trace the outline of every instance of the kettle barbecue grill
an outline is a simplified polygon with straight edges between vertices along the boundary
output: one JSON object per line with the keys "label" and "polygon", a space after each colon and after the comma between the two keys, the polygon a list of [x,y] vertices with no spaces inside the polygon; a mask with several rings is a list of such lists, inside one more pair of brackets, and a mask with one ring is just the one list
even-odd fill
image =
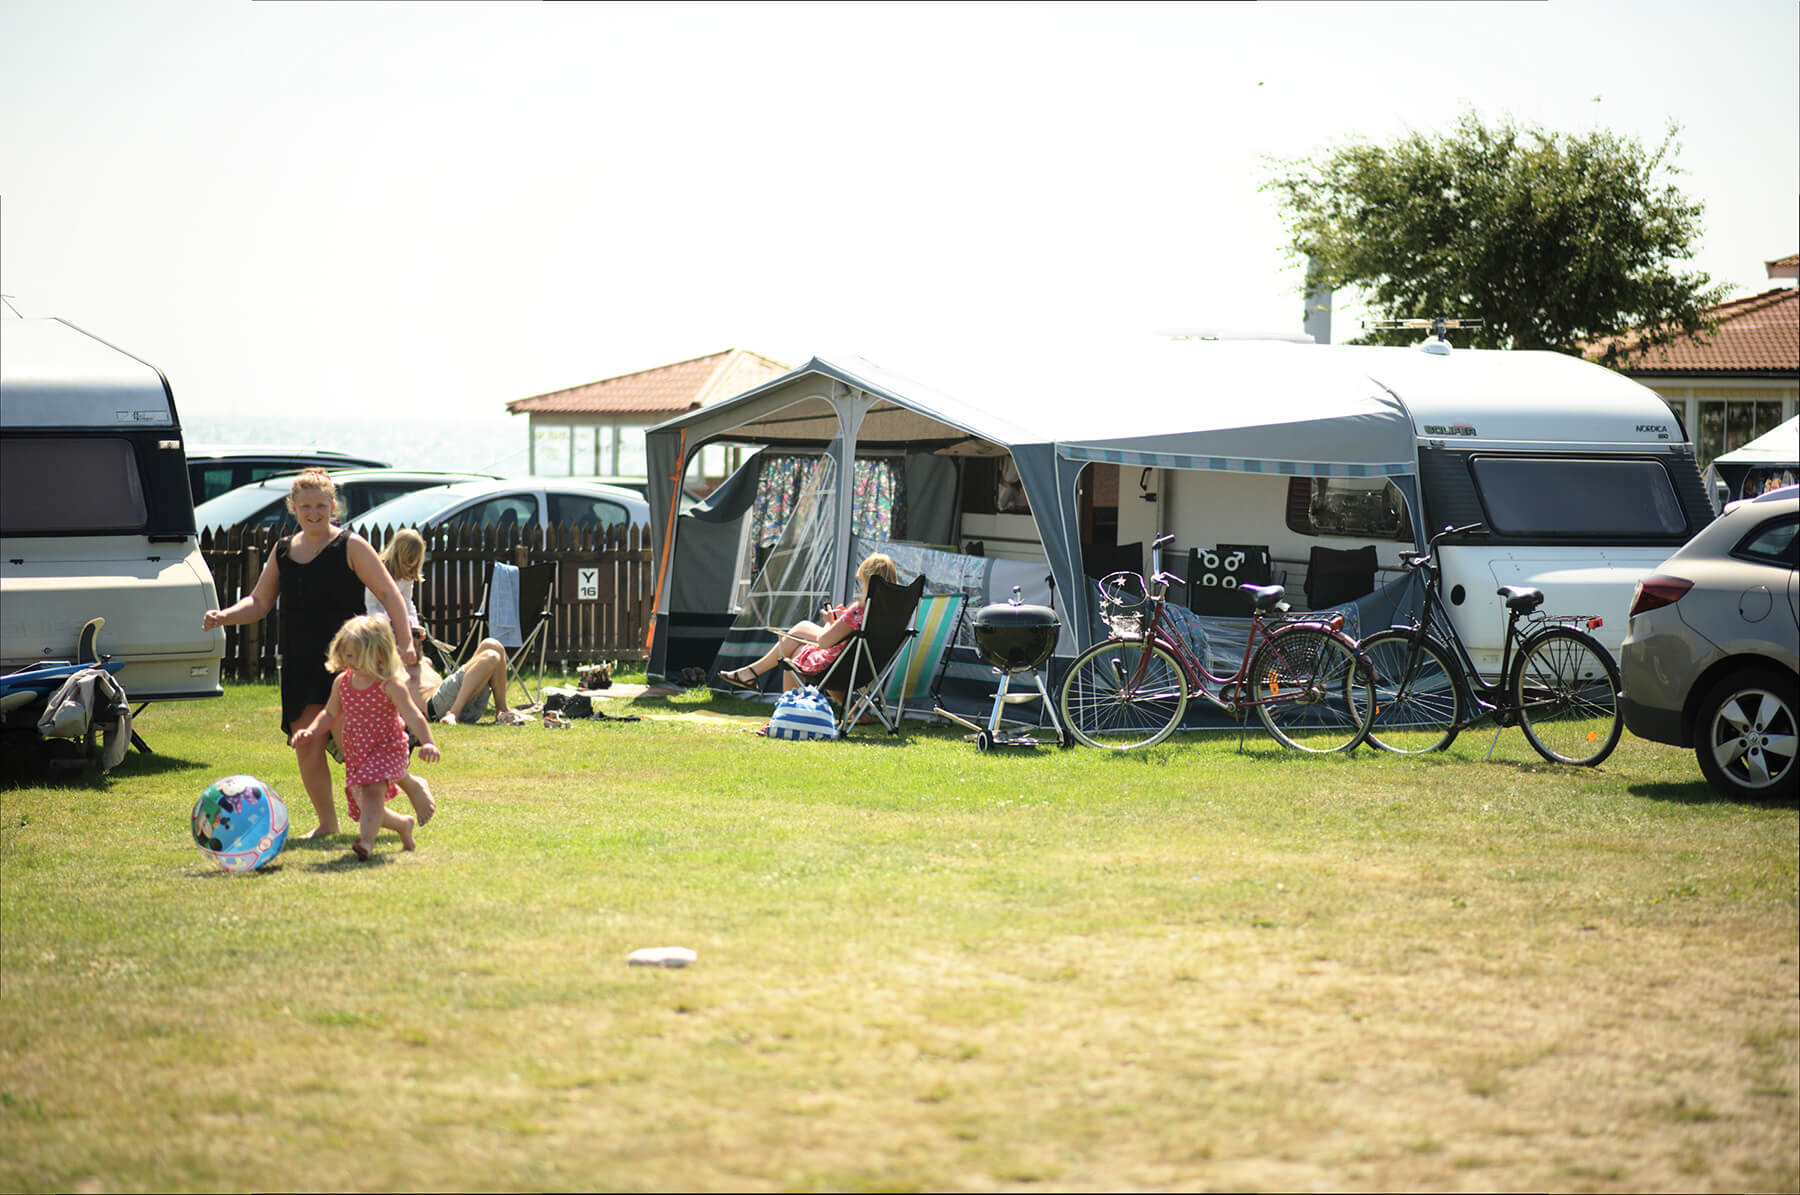
{"label": "kettle barbecue grill", "polygon": [[1002,736],[1002,713],[1008,700],[1030,700],[1031,693],[1008,694],[1014,677],[1028,672],[1062,747],[1072,746],[1073,738],[1061,724],[1040,670],[1053,651],[1060,632],[1060,618],[1048,607],[1021,604],[1020,589],[1015,585],[1011,602],[987,605],[968,618],[974,643],[979,656],[997,672],[1001,678],[986,727],[937,706],[935,713],[974,732],[978,748],[985,752],[996,746],[1037,746],[1039,741],[1024,733]]}

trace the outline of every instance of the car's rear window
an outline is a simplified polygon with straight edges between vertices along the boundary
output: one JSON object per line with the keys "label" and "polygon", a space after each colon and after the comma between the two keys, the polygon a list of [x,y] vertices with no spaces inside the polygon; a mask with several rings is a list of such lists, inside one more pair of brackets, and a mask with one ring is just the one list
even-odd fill
{"label": "car's rear window", "polygon": [[1741,541],[1733,551],[1732,555],[1793,568],[1800,568],[1800,516],[1789,515],[1762,523]]}

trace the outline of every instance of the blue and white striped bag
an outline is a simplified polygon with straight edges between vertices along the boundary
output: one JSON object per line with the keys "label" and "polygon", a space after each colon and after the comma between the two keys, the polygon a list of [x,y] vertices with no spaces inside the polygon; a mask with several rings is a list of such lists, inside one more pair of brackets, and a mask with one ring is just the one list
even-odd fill
{"label": "blue and white striped bag", "polygon": [[838,737],[835,713],[829,699],[816,686],[804,685],[783,692],[772,712],[768,727],[768,737],[793,740],[834,739]]}

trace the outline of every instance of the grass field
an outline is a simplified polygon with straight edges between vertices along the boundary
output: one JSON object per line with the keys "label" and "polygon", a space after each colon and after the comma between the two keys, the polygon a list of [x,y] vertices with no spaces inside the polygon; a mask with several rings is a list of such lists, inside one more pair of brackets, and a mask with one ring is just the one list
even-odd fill
{"label": "grass field", "polygon": [[[1079,749],[982,753],[945,729],[800,745],[752,738],[759,707],[702,694],[608,706],[643,721],[443,728],[444,762],[423,766],[441,805],[412,855],[384,836],[373,863],[357,864],[346,836],[291,845],[264,873],[225,876],[193,850],[188,810],[212,778],[247,771],[277,785],[304,831],[313,817],[278,732],[274,688],[237,685],[220,701],[149,707],[138,726],[151,745],[107,777],[0,789],[0,1186],[7,1190],[420,1189],[1072,1189],[1793,1190],[1800,1185],[1800,827],[1794,803],[1747,807],[1715,798],[1688,754],[1631,738],[1597,771],[1543,765],[1513,729],[1484,763],[1491,732],[1466,734],[1447,757],[1298,757],[1259,736],[1186,738],[1126,757]],[[665,944],[699,952],[686,971],[627,967],[629,950]]]}

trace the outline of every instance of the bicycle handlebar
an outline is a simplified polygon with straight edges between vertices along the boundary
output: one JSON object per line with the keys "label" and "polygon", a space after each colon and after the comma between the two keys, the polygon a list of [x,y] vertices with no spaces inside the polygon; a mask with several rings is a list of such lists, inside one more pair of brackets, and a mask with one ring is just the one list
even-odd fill
{"label": "bicycle handlebar", "polygon": [[1428,541],[1428,547],[1435,547],[1441,540],[1451,537],[1472,533],[1484,529],[1485,524],[1478,522],[1458,527],[1447,526]]}

